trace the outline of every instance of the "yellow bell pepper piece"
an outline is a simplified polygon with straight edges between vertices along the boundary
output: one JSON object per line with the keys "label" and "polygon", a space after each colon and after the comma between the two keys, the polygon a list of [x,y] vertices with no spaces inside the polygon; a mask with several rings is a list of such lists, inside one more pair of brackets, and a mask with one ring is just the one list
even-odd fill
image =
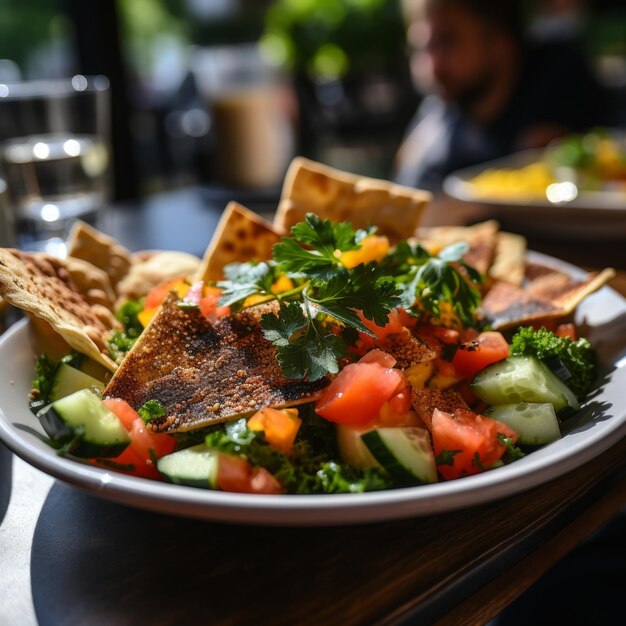
{"label": "yellow bell pepper piece", "polygon": [[283,451],[289,451],[293,445],[302,421],[298,416],[298,410],[293,408],[280,410],[267,407],[257,412],[249,419],[247,424],[249,429],[256,431],[263,431],[267,442],[271,445]]}
{"label": "yellow bell pepper piece", "polygon": [[390,247],[388,238],[384,236],[371,235],[366,237],[360,242],[361,248],[357,250],[348,251],[340,253],[340,262],[347,268],[353,268],[360,264],[364,264],[375,261],[381,261],[388,254]]}

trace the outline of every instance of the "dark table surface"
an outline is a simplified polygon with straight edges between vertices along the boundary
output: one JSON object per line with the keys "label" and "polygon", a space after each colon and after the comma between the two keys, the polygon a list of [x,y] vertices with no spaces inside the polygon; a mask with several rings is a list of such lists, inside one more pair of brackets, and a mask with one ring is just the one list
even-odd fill
{"label": "dark table surface", "polygon": [[[21,461],[0,444],[0,626],[191,624],[312,624],[433,623],[486,623],[586,537],[613,517],[626,503],[626,440],[621,440],[608,453],[561,478],[516,497],[444,515],[358,527],[299,529],[244,527],[182,519],[133,509],[88,495],[56,481]],[[227,201],[224,195],[199,189],[161,194],[141,204],[113,207],[104,215],[100,226],[120,239],[129,249],[178,249],[201,255]],[[593,265],[572,255],[565,259]]]}

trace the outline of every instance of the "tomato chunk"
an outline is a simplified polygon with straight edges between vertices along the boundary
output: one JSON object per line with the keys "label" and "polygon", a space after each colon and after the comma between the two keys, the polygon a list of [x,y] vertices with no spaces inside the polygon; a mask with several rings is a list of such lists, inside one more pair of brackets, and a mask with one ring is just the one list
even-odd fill
{"label": "tomato chunk", "polygon": [[452,359],[452,363],[456,371],[459,375],[469,379],[473,378],[476,374],[490,364],[497,362],[508,357],[509,353],[509,348],[508,344],[500,332],[490,331],[481,333],[475,340],[468,343],[461,344]]}
{"label": "tomato chunk", "polygon": [[560,324],[556,330],[556,335],[563,339],[568,338],[573,341],[577,341],[577,334],[575,325],[572,323],[568,323],[564,324]]}
{"label": "tomato chunk", "polygon": [[402,307],[398,307],[390,312],[387,323],[383,326],[378,326],[374,321],[366,319],[363,314],[359,311],[356,311],[364,325],[376,335],[378,339],[382,339],[389,335],[400,333],[404,327],[411,327],[415,325],[417,321],[414,317],[410,316]]}
{"label": "tomato chunk", "polygon": [[217,485],[221,490],[229,492],[265,494],[275,494],[284,493],[284,489],[280,483],[270,472],[263,468],[255,468],[247,461],[240,457],[218,453]]}
{"label": "tomato chunk", "polygon": [[148,478],[159,479],[160,475],[154,463],[154,458],[160,458],[174,451],[176,444],[175,439],[169,435],[151,432],[136,411],[125,401],[121,399],[106,399],[102,403],[120,419],[129,432],[131,439],[130,445],[117,457],[112,460],[119,465],[134,466],[127,472],[135,475]]}
{"label": "tomato chunk", "polygon": [[316,405],[316,410],[319,415],[332,422],[348,424],[366,424],[372,422],[378,417],[381,407],[388,400],[405,384],[406,380],[399,370],[387,367],[375,362],[361,362],[347,365],[323,392]]}
{"label": "tomato chunk", "polygon": [[126,429],[130,431],[135,420],[140,419],[139,415],[125,400],[117,398],[109,398],[104,400],[103,399],[103,404],[120,419]]}
{"label": "tomato chunk", "polygon": [[491,467],[502,457],[507,448],[498,441],[498,433],[517,441],[517,433],[501,422],[466,410],[458,410],[454,415],[435,409],[433,413],[431,429],[434,451],[437,458],[445,461],[436,467],[445,479],[454,479],[466,475],[475,474]]}
{"label": "tomato chunk", "polygon": [[154,287],[150,289],[145,299],[144,304],[144,309],[151,309],[159,307],[161,303],[165,300],[169,293],[180,283],[184,280],[184,276],[169,279],[160,283]]}

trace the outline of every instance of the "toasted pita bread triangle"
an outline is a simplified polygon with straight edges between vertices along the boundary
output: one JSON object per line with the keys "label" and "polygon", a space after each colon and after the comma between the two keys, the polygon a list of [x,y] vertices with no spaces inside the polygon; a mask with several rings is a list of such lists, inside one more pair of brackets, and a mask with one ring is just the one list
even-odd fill
{"label": "toasted pita bread triangle", "polygon": [[129,251],[113,238],[82,221],[77,221],[71,230],[68,240],[68,256],[85,260],[108,274],[111,284],[115,289],[117,284],[127,273],[131,265],[131,255]]}
{"label": "toasted pita bread triangle", "polygon": [[351,222],[355,228],[365,228],[371,225],[378,227],[379,233],[388,237],[393,244],[408,238],[416,231],[425,209],[431,198],[431,194],[425,191],[409,188],[381,180],[347,173],[298,156],[292,161],[285,178],[280,201],[273,225],[278,231],[287,232],[310,211],[325,219]]}
{"label": "toasted pita bread triangle", "polygon": [[527,247],[527,242],[524,236],[507,232],[498,232],[496,246],[493,261],[488,273],[491,278],[497,281],[503,281],[517,286],[521,285],[524,279],[525,271],[525,255]]}
{"label": "toasted pita bread triangle", "polygon": [[194,276],[200,265],[200,259],[194,255],[182,252],[172,251],[144,251],[132,255],[132,264],[128,272],[119,282],[117,286],[117,291],[121,300],[129,298],[139,298],[146,295],[152,287],[164,281],[177,277],[184,276],[190,278]]}
{"label": "toasted pita bread triangle", "polygon": [[106,341],[110,335],[114,319],[109,311],[103,307],[90,306],[77,290],[61,260],[47,255],[23,253],[17,250],[0,249],[0,294],[7,302],[44,320],[73,348],[114,372],[117,366],[108,354]]}
{"label": "toasted pita bread triangle", "polygon": [[456,243],[464,242],[468,244],[469,248],[463,259],[483,275],[487,274],[494,258],[498,236],[499,226],[498,222],[493,219],[470,226],[442,226],[419,229],[418,234],[419,240],[432,253],[439,253],[443,248]]}
{"label": "toasted pita bread triangle", "polygon": [[272,246],[280,241],[281,233],[269,222],[237,202],[229,202],[217,226],[216,230],[206,251],[195,278],[206,282],[223,279],[223,269],[225,265],[235,262],[244,262],[254,260],[269,260],[272,256]]}
{"label": "toasted pita bread triangle", "polygon": [[200,312],[179,307],[177,297],[173,293],[144,331],[105,390],[105,396],[122,398],[137,409],[148,400],[157,399],[166,409],[167,418],[151,422],[151,428],[162,433],[196,429],[252,413],[266,406],[287,407],[311,401],[315,392],[327,384],[325,380],[311,382],[286,379],[280,370],[274,346],[264,338],[259,323],[261,314],[275,309],[275,303],[254,307],[237,314],[212,322],[203,317]]}
{"label": "toasted pita bread triangle", "polygon": [[556,278],[552,279],[551,275],[547,274],[533,282],[524,289],[504,282],[496,282],[483,299],[480,309],[482,314],[494,329],[500,330],[525,325],[538,325],[544,320],[553,320],[567,317],[575,310],[579,303],[592,293],[598,290],[616,274],[611,268],[592,274],[584,280],[574,280],[560,272],[554,272]]}

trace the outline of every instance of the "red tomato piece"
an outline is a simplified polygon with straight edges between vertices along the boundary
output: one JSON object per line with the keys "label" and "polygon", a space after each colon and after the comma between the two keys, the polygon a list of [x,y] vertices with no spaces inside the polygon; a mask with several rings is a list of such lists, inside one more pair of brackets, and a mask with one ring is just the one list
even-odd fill
{"label": "red tomato piece", "polygon": [[231,312],[230,307],[224,307],[218,306],[218,303],[220,295],[219,293],[210,293],[204,297],[199,301],[199,305],[202,315],[208,319],[214,320],[222,317],[230,315]]}
{"label": "red tomato piece", "polygon": [[459,343],[459,331],[436,325],[428,324],[424,324],[421,329],[423,333],[433,336],[444,344],[455,344]]}
{"label": "red tomato piece", "polygon": [[480,371],[490,364],[497,362],[508,357],[509,353],[509,346],[501,333],[493,331],[489,331],[481,333],[476,340],[468,343],[461,344],[455,354],[452,361],[453,366],[460,376],[471,379]]}
{"label": "red tomato piece", "polygon": [[135,470],[129,470],[130,474],[150,478],[159,479],[160,475],[154,463],[154,455],[157,459],[174,451],[176,444],[174,437],[164,434],[154,433],[148,430],[136,411],[125,401],[121,399],[107,399],[103,401],[104,405],[116,415],[128,430],[131,437],[131,443],[120,455],[112,460],[121,465],[133,465]]}
{"label": "red tomato piece", "polygon": [[165,300],[169,293],[175,285],[185,278],[183,275],[175,278],[169,279],[158,284],[149,291],[144,302],[144,309],[150,309],[157,308]]}
{"label": "red tomato piece", "polygon": [[387,323],[383,326],[378,326],[374,321],[366,319],[360,311],[356,311],[365,326],[370,330],[375,333],[378,339],[382,339],[389,335],[400,333],[405,326],[410,327],[415,326],[417,319],[411,316],[402,308],[398,307],[390,312]]}
{"label": "red tomato piece", "polygon": [[573,341],[577,341],[577,334],[575,325],[572,323],[565,324],[561,324],[557,327],[556,332],[557,336],[561,338],[568,338]]}
{"label": "red tomato piece", "polygon": [[440,457],[444,452],[449,455],[451,464],[444,463],[437,466],[438,470],[444,478],[448,480],[458,478],[464,475],[471,475],[492,467],[502,456],[506,450],[505,446],[501,445],[498,440],[498,433],[517,441],[517,434],[505,424],[467,410],[458,410],[454,415],[435,409],[433,413],[431,429],[435,456]]}
{"label": "red tomato piece", "polygon": [[394,367],[396,363],[396,359],[391,355],[379,349],[373,349],[364,355],[358,362],[361,363],[377,363],[382,366],[388,368]]}
{"label": "red tomato piece", "polygon": [[141,419],[139,415],[125,400],[117,398],[110,398],[103,400],[103,404],[120,419],[126,429],[130,431],[134,422],[138,419]]}
{"label": "red tomato piece", "polygon": [[392,368],[387,368],[377,363],[366,363],[348,364],[323,392],[316,404],[316,410],[319,415],[332,422],[348,424],[368,424],[377,418],[383,404],[392,397],[403,382],[404,376],[400,371]]}
{"label": "red tomato piece", "polygon": [[240,457],[218,453],[217,486],[224,491],[242,493],[273,494],[284,493],[283,487],[273,475],[264,468],[255,468],[248,462]]}

